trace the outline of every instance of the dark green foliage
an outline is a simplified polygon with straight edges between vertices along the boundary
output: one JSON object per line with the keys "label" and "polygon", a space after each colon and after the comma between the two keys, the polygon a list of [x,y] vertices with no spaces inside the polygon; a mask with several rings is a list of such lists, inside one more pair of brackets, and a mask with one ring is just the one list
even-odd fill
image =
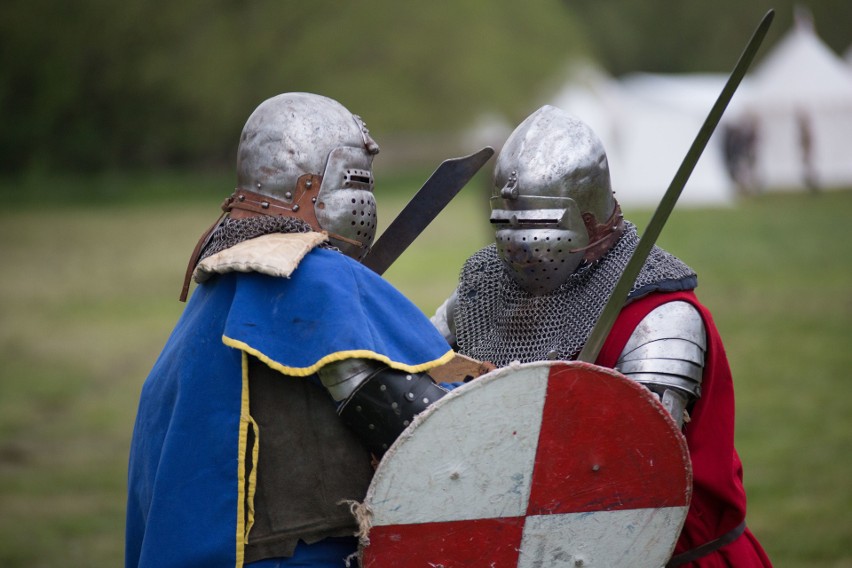
{"label": "dark green foliage", "polygon": [[[231,171],[239,133],[250,111],[265,98],[284,91],[315,91],[335,98],[365,118],[379,142],[399,135],[420,137],[467,128],[482,112],[497,112],[514,124],[531,111],[535,100],[573,56],[592,52],[607,70],[616,74],[640,70],[668,72],[729,70],[761,15],[771,6],[778,12],[767,46],[790,27],[795,0],[763,0],[702,2],[557,0],[529,3],[470,0],[442,3],[373,0],[369,2],[189,0],[179,2],[84,0],[68,3],[45,0],[3,0],[0,11],[0,174],[47,171],[60,172],[140,168],[211,167]],[[809,4],[820,34],[838,53],[848,48],[852,5],[848,0],[814,0]]]}
{"label": "dark green foliage", "polygon": [[70,5],[39,0],[7,0],[0,9],[0,113],[4,127],[0,132],[0,173],[35,169],[88,171],[109,168],[231,164],[240,129],[251,110],[265,98],[284,91],[314,91],[336,98],[364,117],[374,132],[454,129],[468,122],[484,104],[524,114],[528,94],[551,74],[554,64],[579,45],[569,14],[557,1],[532,10],[520,3],[495,4],[481,0],[467,0],[440,7],[429,3],[403,4],[386,0],[370,2],[286,2],[267,0],[246,3],[223,0],[178,2],[81,0]]}
{"label": "dark green foliage", "polygon": [[797,7],[812,13],[817,32],[835,52],[842,54],[852,43],[848,25],[852,20],[852,4],[846,0],[813,0],[806,2],[795,0],[717,0],[713,2],[656,0],[632,1],[561,0],[567,9],[586,25],[595,55],[604,68],[616,75],[637,71],[676,73],[702,71],[727,72],[732,68],[760,18],[770,9],[775,9],[776,16],[764,45],[769,47],[790,29]]}

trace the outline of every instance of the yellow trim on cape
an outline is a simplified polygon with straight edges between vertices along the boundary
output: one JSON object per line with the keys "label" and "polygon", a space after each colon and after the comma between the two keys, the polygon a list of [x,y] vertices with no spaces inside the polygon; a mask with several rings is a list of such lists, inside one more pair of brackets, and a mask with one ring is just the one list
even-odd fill
{"label": "yellow trim on cape", "polygon": [[242,387],[239,432],[237,464],[237,480],[238,484],[237,491],[236,548],[236,568],[242,568],[245,560],[245,548],[247,537],[245,518],[246,485],[245,472],[245,458],[247,447],[248,430],[251,419],[249,415],[249,401],[248,360],[247,353],[242,354]]}
{"label": "yellow trim on cape", "polygon": [[253,527],[255,520],[255,504],[254,500],[257,488],[257,474],[259,462],[260,430],[258,425],[251,415],[249,416],[250,425],[254,434],[254,442],[252,450],[252,467],[248,481],[247,499],[248,507],[247,525],[245,529],[245,543],[249,544],[249,535]]}
{"label": "yellow trim on cape", "polygon": [[233,339],[223,335],[222,340],[225,345],[240,350],[245,354],[250,354],[262,361],[273,369],[289,376],[307,377],[315,373],[325,365],[333,362],[356,358],[368,359],[380,361],[386,364],[391,368],[410,373],[423,372],[448,362],[456,355],[452,349],[439,358],[428,362],[416,365],[409,365],[394,361],[384,355],[368,350],[349,350],[334,352],[323,357],[313,364],[307,367],[290,367],[275,361],[258,350],[241,341]]}

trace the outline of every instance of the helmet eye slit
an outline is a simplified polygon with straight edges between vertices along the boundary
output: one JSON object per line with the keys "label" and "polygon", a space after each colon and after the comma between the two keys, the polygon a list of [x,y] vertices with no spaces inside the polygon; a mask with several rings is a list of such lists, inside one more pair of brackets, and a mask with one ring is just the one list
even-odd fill
{"label": "helmet eye slit", "polygon": [[344,176],[344,185],[348,187],[352,183],[367,186],[367,188],[371,188],[373,184],[373,180],[370,172],[363,170],[347,170]]}

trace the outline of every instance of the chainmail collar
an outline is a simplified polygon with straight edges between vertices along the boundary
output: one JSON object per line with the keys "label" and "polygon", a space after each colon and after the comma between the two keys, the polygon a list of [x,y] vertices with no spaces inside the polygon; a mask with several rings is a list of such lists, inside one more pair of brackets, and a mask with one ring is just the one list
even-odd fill
{"label": "chainmail collar", "polygon": [[[459,352],[482,361],[489,361],[501,368],[513,361],[528,362],[548,359],[571,360],[576,358],[590,334],[639,240],[635,225],[626,221],[624,235],[608,253],[595,263],[583,265],[556,290],[550,294],[534,296],[517,285],[505,269],[493,243],[482,249],[467,260],[461,272],[456,309],[452,315],[455,325]],[[697,277],[692,269],[674,256],[655,245],[651,251],[628,297],[629,302],[654,291],[670,291],[692,289],[697,286]]]}
{"label": "chainmail collar", "polygon": [[[214,254],[247,240],[273,233],[304,233],[314,231],[307,222],[292,217],[280,216],[265,216],[260,216],[238,219],[225,217],[212,234],[208,242],[199,257],[199,262]],[[325,241],[317,247],[335,250],[339,250]]]}

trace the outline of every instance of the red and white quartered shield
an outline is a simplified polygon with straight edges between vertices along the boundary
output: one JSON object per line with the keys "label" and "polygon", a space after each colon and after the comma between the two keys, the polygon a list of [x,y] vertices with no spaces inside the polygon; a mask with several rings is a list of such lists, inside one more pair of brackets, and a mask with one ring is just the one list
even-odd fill
{"label": "red and white quartered shield", "polygon": [[427,568],[662,567],[669,558],[684,522],[691,494],[691,468],[685,440],[662,405],[649,391],[614,371],[586,363],[539,362],[495,370],[450,393],[419,416],[388,451],[378,467],[361,512],[367,534],[361,549],[362,568],[422,567]]}

